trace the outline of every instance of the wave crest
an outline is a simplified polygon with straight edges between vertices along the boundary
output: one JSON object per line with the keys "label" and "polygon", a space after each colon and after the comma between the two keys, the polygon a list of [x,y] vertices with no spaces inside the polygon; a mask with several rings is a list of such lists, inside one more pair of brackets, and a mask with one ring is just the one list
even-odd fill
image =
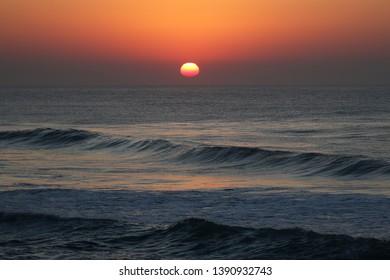
{"label": "wave crest", "polygon": [[385,161],[366,158],[359,156],[329,155],[318,153],[300,153],[288,151],[275,151],[258,148],[238,147],[230,147],[213,146],[209,147],[192,148],[176,156],[174,160],[185,163],[210,164],[227,167],[237,167],[242,169],[263,170],[271,171],[273,170],[282,171],[304,175],[352,176],[377,175],[390,175],[390,163]]}
{"label": "wave crest", "polygon": [[98,134],[83,130],[70,129],[64,130],[55,129],[47,128],[39,128],[32,130],[10,131],[4,131],[0,132],[0,141],[6,141],[15,144],[28,144],[42,146],[51,146],[56,147],[65,145],[76,144],[81,143],[87,140],[94,138],[98,136]]}
{"label": "wave crest", "polygon": [[269,150],[253,147],[200,145],[196,144],[188,145],[179,144],[163,139],[155,139],[133,140],[128,137],[114,137],[83,130],[70,129],[64,130],[46,128],[34,129],[36,130],[6,131],[0,132],[0,141],[9,144],[54,148],[75,147],[86,150],[118,150],[122,153],[138,153],[142,155],[152,157],[151,160],[162,160],[170,164],[188,164],[196,166],[208,166],[219,169],[234,168],[247,171],[284,172],[304,176],[320,175],[329,176],[350,176],[354,177],[371,175],[390,176],[390,163],[383,160],[372,159],[357,155],[330,155],[318,153],[303,153],[288,151]]}
{"label": "wave crest", "polygon": [[[346,235],[322,234],[298,228],[286,229],[260,228],[259,229],[226,225],[198,218],[190,218],[180,221],[165,228],[136,229],[134,225],[112,220],[75,218],[63,218],[55,216],[36,214],[10,214],[0,213],[0,232],[5,232],[0,238],[1,258],[37,258],[34,250],[39,251],[42,258],[55,257],[56,252],[61,259],[72,258],[103,259],[124,258],[149,259],[390,259],[390,241],[371,238],[356,238]],[[75,256],[75,249],[79,253]],[[14,255],[7,255],[10,251]],[[6,239],[7,235],[13,238]]]}

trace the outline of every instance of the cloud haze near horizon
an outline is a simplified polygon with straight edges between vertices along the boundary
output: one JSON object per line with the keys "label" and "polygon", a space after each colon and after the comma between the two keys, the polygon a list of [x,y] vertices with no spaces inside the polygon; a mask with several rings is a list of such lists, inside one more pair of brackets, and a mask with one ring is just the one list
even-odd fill
{"label": "cloud haze near horizon", "polygon": [[[120,0],[116,1],[100,0],[69,1],[25,0],[4,1],[0,13],[0,86],[50,86],[61,85],[78,86],[111,85],[116,86],[153,85],[390,85],[388,74],[390,70],[390,21],[386,12],[390,10],[390,2],[382,0],[339,0],[277,0],[273,1],[243,0],[223,0],[190,2],[175,0]],[[179,72],[181,64],[188,61],[195,62],[200,66],[200,75],[195,78],[183,78]]]}

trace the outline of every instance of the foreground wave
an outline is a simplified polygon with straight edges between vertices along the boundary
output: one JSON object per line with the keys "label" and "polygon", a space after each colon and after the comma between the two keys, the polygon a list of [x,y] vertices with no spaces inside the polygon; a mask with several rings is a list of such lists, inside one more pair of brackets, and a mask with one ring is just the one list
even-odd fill
{"label": "foreground wave", "polygon": [[49,215],[25,213],[8,213],[0,212],[0,259],[158,259],[390,259],[390,241],[367,238],[354,238],[350,236],[321,234],[297,228],[280,230],[269,228],[263,228],[257,229],[231,226],[215,223],[207,220],[194,218],[186,219],[167,227],[149,228],[114,220],[102,219],[68,218]]}
{"label": "foreground wave", "polygon": [[268,150],[259,148],[232,146],[186,145],[174,143],[168,140],[158,139],[134,140],[129,137],[114,137],[83,130],[68,129],[64,130],[45,128],[40,128],[34,130],[6,131],[0,132],[0,143],[5,143],[9,145],[22,145],[31,147],[50,148],[64,148],[75,147],[85,150],[117,150],[130,153],[142,153],[153,158],[175,164],[208,165],[218,168],[237,168],[249,170],[263,170],[273,172],[287,172],[302,175],[351,176],[381,175],[390,176],[390,163],[383,160],[373,159],[357,155],[330,155],[318,153],[301,153],[289,151]]}

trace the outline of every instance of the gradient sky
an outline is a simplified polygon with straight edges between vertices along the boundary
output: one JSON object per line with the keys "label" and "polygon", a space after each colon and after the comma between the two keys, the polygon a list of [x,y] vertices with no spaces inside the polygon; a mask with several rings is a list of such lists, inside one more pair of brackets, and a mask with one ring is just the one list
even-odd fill
{"label": "gradient sky", "polygon": [[[0,86],[56,85],[271,85],[390,85],[390,0],[200,0],[194,1],[168,0],[0,0]],[[201,74],[195,78],[183,78],[178,71],[183,62],[195,62],[200,66]]]}

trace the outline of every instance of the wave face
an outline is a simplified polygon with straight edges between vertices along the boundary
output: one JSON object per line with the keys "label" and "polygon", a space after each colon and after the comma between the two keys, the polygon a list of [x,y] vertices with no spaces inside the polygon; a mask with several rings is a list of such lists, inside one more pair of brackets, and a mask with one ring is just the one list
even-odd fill
{"label": "wave face", "polygon": [[274,151],[257,148],[237,147],[216,147],[207,147],[191,149],[177,157],[178,160],[186,162],[194,162],[219,164],[232,163],[237,166],[257,169],[262,168],[273,168],[281,167],[286,169],[286,171],[297,172],[303,175],[322,175],[345,176],[351,175],[356,176],[373,174],[380,175],[390,175],[390,163],[381,160],[367,159],[360,156],[327,155],[319,153],[298,153],[286,151]]}
{"label": "wave face", "polygon": [[151,160],[163,160],[167,163],[176,164],[188,164],[198,166],[209,166],[217,168],[237,168],[241,170],[254,171],[285,172],[303,176],[320,175],[341,177],[348,176],[356,177],[358,176],[377,175],[390,176],[390,163],[383,160],[373,159],[357,155],[348,156],[344,155],[330,155],[319,153],[302,153],[287,151],[269,150],[258,148],[231,146],[184,145],[161,139],[132,140],[128,137],[114,137],[83,130],[70,129],[66,130],[61,130],[46,128],[34,129],[36,130],[6,131],[0,132],[0,141],[12,145],[25,145],[34,147],[55,148],[77,147],[84,150],[118,150],[125,153],[137,153],[152,157]]}
{"label": "wave face", "polygon": [[16,213],[1,213],[0,214],[0,259],[43,259],[47,258],[56,259],[146,259],[390,259],[390,241],[367,238],[355,238],[344,235],[333,235],[321,234],[297,228],[280,230],[269,228],[255,229],[218,224],[204,219],[188,218],[165,228],[142,228],[138,225],[134,225],[114,220],[75,218],[67,218],[38,214]]}
{"label": "wave face", "polygon": [[73,145],[81,143],[98,136],[98,134],[83,130],[79,130],[73,129],[62,130],[47,128],[40,128],[32,130],[10,131],[6,131],[0,132],[0,141],[5,141],[12,144],[23,144],[41,146],[63,147],[64,146]]}

